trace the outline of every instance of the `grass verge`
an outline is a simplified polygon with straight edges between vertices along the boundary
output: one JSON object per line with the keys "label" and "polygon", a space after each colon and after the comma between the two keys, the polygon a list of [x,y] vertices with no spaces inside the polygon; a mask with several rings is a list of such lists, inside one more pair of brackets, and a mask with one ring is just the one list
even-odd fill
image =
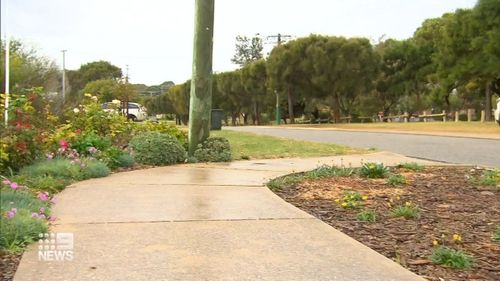
{"label": "grass verge", "polygon": [[382,123],[372,123],[350,124],[324,124],[320,125],[316,124],[298,125],[294,125],[301,127],[324,128],[331,128],[374,131],[392,131],[397,132],[397,131],[417,133],[434,133],[445,134],[447,133],[461,135],[459,134],[482,135],[494,135],[500,133],[500,127],[494,122],[485,123],[477,122],[421,122],[399,123],[388,123],[384,122]]}
{"label": "grass verge", "polygon": [[327,144],[303,141],[292,140],[283,138],[279,138],[243,132],[226,131],[215,131],[211,132],[211,136],[218,137],[223,137],[229,140],[231,147],[232,160],[249,159],[282,158],[289,157],[305,157],[326,156],[352,154],[366,153],[370,150],[354,148],[333,144]]}

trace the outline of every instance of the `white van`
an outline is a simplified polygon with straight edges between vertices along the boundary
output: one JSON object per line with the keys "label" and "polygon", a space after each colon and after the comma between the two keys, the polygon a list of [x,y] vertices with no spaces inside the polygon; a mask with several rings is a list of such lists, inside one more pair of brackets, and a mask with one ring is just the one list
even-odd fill
{"label": "white van", "polygon": [[[140,104],[139,103],[129,102],[128,104],[128,118],[134,121],[142,121],[146,120],[148,116],[146,108]],[[116,105],[110,102],[109,102],[102,104],[103,111],[113,111],[116,109]],[[123,116],[127,114],[127,113],[126,109],[122,109]]]}

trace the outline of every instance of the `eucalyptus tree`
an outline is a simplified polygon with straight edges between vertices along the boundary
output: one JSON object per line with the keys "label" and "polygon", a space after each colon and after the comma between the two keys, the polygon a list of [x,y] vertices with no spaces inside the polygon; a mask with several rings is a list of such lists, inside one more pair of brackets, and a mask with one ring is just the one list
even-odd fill
{"label": "eucalyptus tree", "polygon": [[266,68],[266,62],[262,59],[250,63],[241,69],[241,82],[246,94],[250,95],[251,102],[251,106],[252,118],[253,124],[261,125],[261,114],[266,98],[267,89],[266,84],[267,77]]}

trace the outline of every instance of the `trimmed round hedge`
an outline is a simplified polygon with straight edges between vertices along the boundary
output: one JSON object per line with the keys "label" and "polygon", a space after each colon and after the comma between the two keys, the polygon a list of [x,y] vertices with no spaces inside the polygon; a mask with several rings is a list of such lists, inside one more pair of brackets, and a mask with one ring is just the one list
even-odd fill
{"label": "trimmed round hedge", "polygon": [[186,158],[186,151],[176,138],[167,134],[156,132],[146,132],[132,138],[130,145],[135,161],[142,164],[159,166],[164,165],[171,165],[176,163],[183,162]]}
{"label": "trimmed round hedge", "polygon": [[199,144],[197,149],[195,150],[194,155],[197,161],[202,162],[226,162],[231,161],[231,153],[230,144],[228,140],[224,138],[218,137],[212,137],[207,139],[201,144]]}

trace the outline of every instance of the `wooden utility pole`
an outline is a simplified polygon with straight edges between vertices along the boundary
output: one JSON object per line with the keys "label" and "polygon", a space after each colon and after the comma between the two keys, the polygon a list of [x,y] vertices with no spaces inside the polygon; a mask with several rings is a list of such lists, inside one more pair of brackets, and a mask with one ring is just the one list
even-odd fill
{"label": "wooden utility pole", "polygon": [[214,13],[214,0],[195,0],[195,13],[194,34],[192,75],[190,95],[189,122],[189,133],[188,137],[189,151],[189,155],[193,156],[198,144],[202,143],[205,139],[209,137],[210,123],[210,118],[212,103],[212,61],[213,39]]}

